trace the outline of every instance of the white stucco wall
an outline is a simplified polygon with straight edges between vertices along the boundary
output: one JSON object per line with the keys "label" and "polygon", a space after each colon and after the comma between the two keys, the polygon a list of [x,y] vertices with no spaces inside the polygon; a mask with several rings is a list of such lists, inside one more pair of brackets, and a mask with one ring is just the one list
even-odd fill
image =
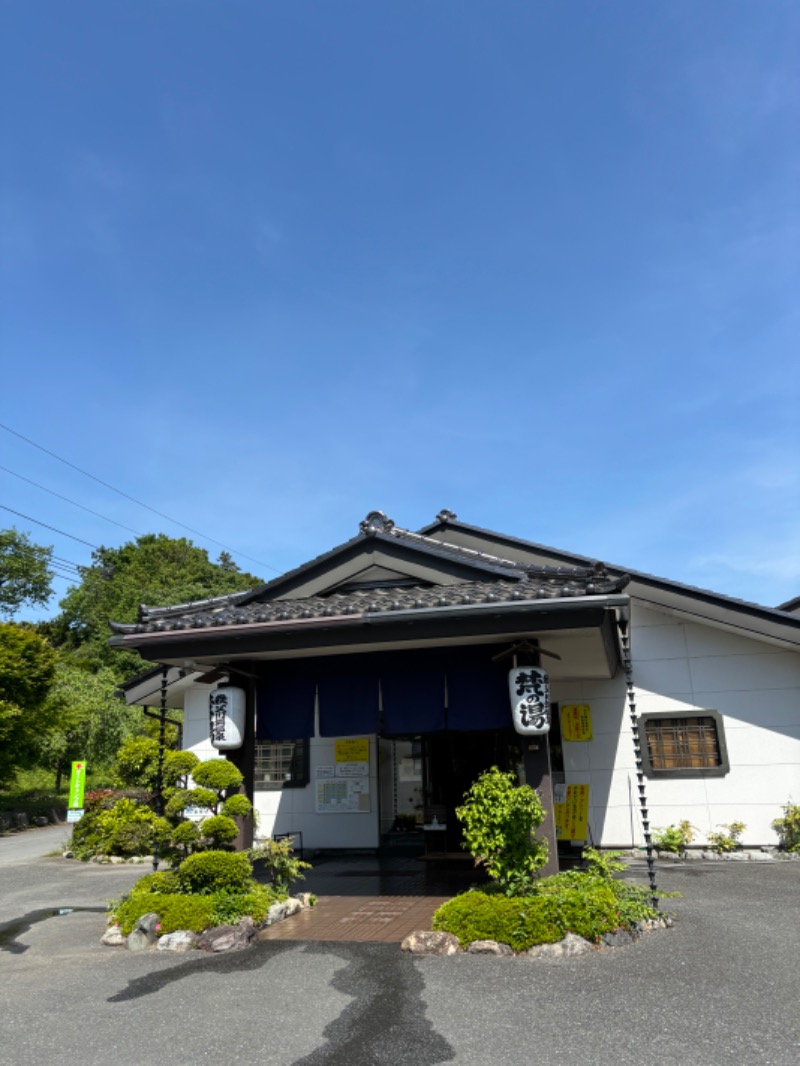
{"label": "white stucco wall", "polygon": [[[645,778],[652,827],[660,827],[687,819],[701,830],[699,841],[722,824],[740,820],[748,826],[742,841],[751,846],[778,843],[770,824],[790,798],[800,802],[800,655],[767,643],[633,604],[631,642],[638,713],[715,710],[721,713],[731,769],[725,777]],[[566,782],[590,784],[590,827],[594,841],[608,847],[643,843],[630,725],[623,677],[604,682],[564,682],[553,684],[553,699],[591,704],[594,738],[590,743],[564,743]]]}
{"label": "white stucco wall", "polygon": [[370,812],[316,814],[316,767],[335,765],[335,739],[315,737],[310,740],[310,784],[304,788],[286,788],[274,791],[256,791],[254,805],[258,815],[256,837],[268,837],[275,833],[302,832],[304,850],[331,848],[376,848],[379,844],[379,803],[377,746],[375,736],[369,738],[370,761],[369,773]]}

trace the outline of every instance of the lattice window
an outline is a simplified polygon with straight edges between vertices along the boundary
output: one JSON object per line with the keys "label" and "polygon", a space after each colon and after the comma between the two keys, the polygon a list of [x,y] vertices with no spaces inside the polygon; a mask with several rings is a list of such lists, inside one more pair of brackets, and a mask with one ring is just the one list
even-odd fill
{"label": "lattice window", "polygon": [[254,788],[258,791],[283,789],[285,787],[303,787],[309,783],[309,772],[308,746],[306,740],[290,740],[256,744],[255,769]]}
{"label": "lattice window", "polygon": [[645,720],[645,734],[651,770],[656,771],[691,769],[717,769],[723,764],[717,719],[710,715],[685,717],[653,717]]}

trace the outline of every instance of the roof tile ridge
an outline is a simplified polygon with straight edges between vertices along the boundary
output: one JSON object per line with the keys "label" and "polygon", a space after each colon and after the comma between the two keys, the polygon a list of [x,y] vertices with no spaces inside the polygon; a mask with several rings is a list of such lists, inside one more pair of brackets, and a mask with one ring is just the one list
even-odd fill
{"label": "roof tile ridge", "polygon": [[413,542],[421,542],[435,550],[445,549],[460,555],[464,555],[472,558],[519,571],[525,569],[525,564],[509,559],[483,552],[447,541],[438,540],[413,531],[394,526],[388,535],[402,538],[406,538]]}

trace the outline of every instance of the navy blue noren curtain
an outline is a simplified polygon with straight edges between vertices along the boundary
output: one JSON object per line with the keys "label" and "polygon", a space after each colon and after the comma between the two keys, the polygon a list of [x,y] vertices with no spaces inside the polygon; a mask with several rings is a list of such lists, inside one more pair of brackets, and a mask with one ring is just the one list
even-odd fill
{"label": "navy blue noren curtain", "polygon": [[376,675],[362,674],[320,677],[318,684],[320,727],[320,735],[326,737],[372,734],[380,732],[378,679]]}
{"label": "navy blue noren curtain", "polygon": [[447,671],[447,691],[448,695],[447,726],[451,731],[466,731],[504,729],[513,728],[508,689],[507,675],[501,671],[463,668]]}
{"label": "navy blue noren curtain", "polygon": [[444,703],[445,699],[444,670],[427,671],[381,672],[381,687],[383,710],[383,732],[387,734],[414,734],[440,731],[445,728]]}
{"label": "navy blue noren curtain", "polygon": [[307,739],[314,736],[315,680],[306,678],[275,677],[258,684],[256,692],[257,723],[256,728],[256,740],[264,742],[276,740]]}

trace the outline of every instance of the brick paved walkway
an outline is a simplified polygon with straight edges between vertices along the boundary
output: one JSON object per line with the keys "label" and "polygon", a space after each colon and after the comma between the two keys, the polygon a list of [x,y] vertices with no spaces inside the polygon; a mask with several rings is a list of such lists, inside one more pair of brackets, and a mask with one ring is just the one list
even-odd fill
{"label": "brick paved walkway", "polygon": [[430,929],[433,912],[450,897],[388,896],[364,897],[348,896],[321,896],[316,907],[305,910],[260,932],[259,939],[268,940],[401,942],[414,929]]}
{"label": "brick paved walkway", "polygon": [[433,912],[446,900],[470,887],[477,877],[471,862],[460,856],[451,862],[431,863],[406,854],[390,855],[352,854],[333,858],[325,857],[314,861],[314,867],[305,880],[295,886],[295,890],[314,892],[318,898],[318,905],[261,931],[259,939],[288,940],[400,942],[414,929],[430,929]]}

